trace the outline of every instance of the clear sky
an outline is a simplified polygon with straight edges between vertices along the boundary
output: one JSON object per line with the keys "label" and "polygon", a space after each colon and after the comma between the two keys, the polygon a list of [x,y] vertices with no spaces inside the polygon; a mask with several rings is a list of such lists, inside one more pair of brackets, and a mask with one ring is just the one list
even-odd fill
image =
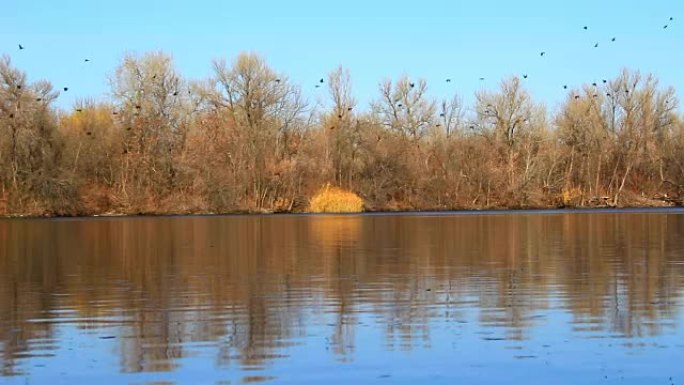
{"label": "clear sky", "polygon": [[528,74],[527,85],[533,96],[553,110],[566,94],[561,85],[574,86],[616,76],[624,67],[655,74],[663,85],[671,85],[684,95],[684,0],[627,1],[601,0],[550,1],[542,0],[496,1],[423,0],[410,2],[396,1],[348,0],[333,2],[314,1],[128,0],[106,1],[83,0],[4,0],[0,6],[0,53],[11,54],[14,65],[28,73],[30,80],[49,79],[57,89],[67,85],[70,90],[59,97],[58,106],[68,107],[81,98],[106,98],[108,91],[107,78],[125,53],[161,50],[173,55],[178,69],[186,78],[205,78],[211,74],[210,65],[213,58],[233,59],[240,51],[253,51],[264,55],[271,66],[301,85],[310,101],[315,102],[325,91],[314,88],[315,81],[339,65],[350,68],[354,83],[354,93],[362,106],[377,96],[377,83],[386,78],[395,79],[402,74],[427,79],[431,95],[440,98],[459,93],[468,102],[479,88],[495,88],[501,79],[514,74]]}

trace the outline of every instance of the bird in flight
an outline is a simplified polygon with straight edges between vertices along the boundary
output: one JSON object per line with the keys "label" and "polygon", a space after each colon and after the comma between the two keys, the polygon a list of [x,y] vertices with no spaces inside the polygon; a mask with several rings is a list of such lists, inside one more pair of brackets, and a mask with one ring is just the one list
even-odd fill
{"label": "bird in flight", "polygon": [[90,62],[90,59],[86,58],[85,60],[84,58],[84,62]]}
{"label": "bird in flight", "polygon": [[446,80],[447,83],[450,83],[451,81],[450,77],[449,79],[448,77]]}
{"label": "bird in flight", "polygon": [[324,79],[322,77],[319,81],[319,83],[322,83],[320,84],[324,83]]}
{"label": "bird in flight", "polygon": [[663,29],[667,29],[668,27],[667,23],[666,25],[663,26]]}
{"label": "bird in flight", "polygon": [[675,18],[671,17],[670,16],[669,21],[673,21],[674,19]]}
{"label": "bird in flight", "polygon": [[415,86],[415,83],[411,82],[410,84],[409,82],[409,86],[412,88],[416,87]]}
{"label": "bird in flight", "polygon": [[598,41],[594,46],[594,48],[598,48],[599,44]]}
{"label": "bird in flight", "polygon": [[540,56],[544,56],[546,53],[547,52],[543,51],[540,53]]}
{"label": "bird in flight", "polygon": [[527,74],[523,74],[523,78],[526,79],[528,78],[528,75]]}
{"label": "bird in flight", "polygon": [[613,42],[615,42],[616,41],[616,37],[614,37],[610,40]]}
{"label": "bird in flight", "polygon": [[567,85],[563,85],[563,89],[567,89],[569,87]]}
{"label": "bird in flight", "polygon": [[278,78],[276,79],[275,80],[276,83],[280,83],[281,79]]}
{"label": "bird in flight", "polygon": [[24,46],[20,44],[18,44],[18,46],[19,50],[23,50],[24,48]]}
{"label": "bird in flight", "polygon": [[479,79],[480,81],[484,81],[486,79],[484,77],[480,77]]}
{"label": "bird in flight", "polygon": [[67,92],[69,88],[67,87],[63,87],[64,92]]}
{"label": "bird in flight", "polygon": [[584,26],[583,28],[584,30],[588,30],[588,26]]}

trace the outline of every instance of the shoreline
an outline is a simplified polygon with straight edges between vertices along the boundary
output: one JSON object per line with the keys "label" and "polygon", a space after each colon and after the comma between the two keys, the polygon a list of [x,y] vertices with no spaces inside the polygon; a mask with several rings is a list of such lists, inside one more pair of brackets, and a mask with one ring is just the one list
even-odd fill
{"label": "shoreline", "polygon": [[308,216],[312,217],[343,216],[347,217],[360,216],[454,216],[481,215],[516,215],[539,214],[549,215],[566,214],[611,213],[684,213],[684,206],[669,205],[655,206],[635,206],[607,207],[566,207],[562,208],[548,207],[514,208],[496,208],[441,210],[400,210],[396,211],[388,210],[368,211],[349,213],[278,212],[256,211],[239,211],[220,213],[203,212],[189,213],[141,213],[137,214],[117,213],[109,213],[85,215],[64,216],[54,215],[36,215],[22,214],[0,215],[0,220],[22,219],[27,220],[71,220],[94,219],[130,219],[216,217],[255,217]]}

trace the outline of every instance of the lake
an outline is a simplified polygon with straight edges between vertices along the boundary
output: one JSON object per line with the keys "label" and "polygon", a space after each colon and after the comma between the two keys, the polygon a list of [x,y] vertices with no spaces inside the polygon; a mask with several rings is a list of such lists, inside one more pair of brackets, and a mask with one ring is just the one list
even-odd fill
{"label": "lake", "polygon": [[240,384],[244,383],[327,384],[500,384],[684,384],[684,309],[684,211],[680,210],[586,211],[324,216],[240,216],[0,220],[0,384]]}

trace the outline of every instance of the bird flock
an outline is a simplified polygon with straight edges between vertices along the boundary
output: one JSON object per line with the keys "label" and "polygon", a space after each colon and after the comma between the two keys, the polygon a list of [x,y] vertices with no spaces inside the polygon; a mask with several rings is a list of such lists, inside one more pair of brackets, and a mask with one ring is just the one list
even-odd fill
{"label": "bird flock", "polygon": [[[671,15],[661,29],[665,30],[668,29],[675,20]],[[320,78],[314,85],[315,88],[319,88],[323,86],[325,82],[325,78]],[[543,58],[547,56],[547,51],[543,50],[539,52],[539,56]],[[27,48],[22,44],[18,44],[19,52],[24,50]],[[598,41],[593,44],[593,48],[600,48],[600,42]],[[617,37],[613,36],[610,40],[611,44],[617,42]],[[588,25],[584,25],[581,30],[587,31],[590,29]],[[88,58],[84,58],[83,63],[90,63],[92,59]],[[528,73],[521,74],[523,79],[528,79],[529,75]],[[485,76],[481,76],[477,79],[481,82],[486,80]],[[446,78],[445,83],[452,83],[452,78]],[[65,86],[61,89],[65,92],[69,91],[69,87]],[[568,85],[566,84],[562,85],[563,90],[568,90]],[[409,83],[410,88],[414,88],[416,83]],[[275,79],[275,83],[280,83],[282,79]],[[592,84],[595,88],[598,84],[593,82]],[[607,79],[603,79],[602,82],[607,83]],[[575,95],[575,99],[579,99],[579,95]],[[22,88],[18,84],[17,88]]]}
{"label": "bird flock", "polygon": [[[670,25],[675,19],[672,15],[667,19],[667,23],[663,25],[663,29],[667,29]],[[543,50],[539,52],[539,56],[543,58],[547,56],[547,51]],[[319,82],[315,86],[315,88],[320,88],[324,81],[322,77]],[[610,42],[614,44],[617,40],[617,36],[610,37]],[[529,79],[529,74],[527,73],[520,74],[523,79]],[[599,48],[600,42],[598,41],[593,44],[593,48]],[[588,25],[584,25],[581,30],[588,31],[590,29]],[[485,81],[487,77],[481,76],[477,79],[481,82]],[[452,83],[452,78],[446,78],[445,81],[447,83]],[[564,90],[568,90],[568,86],[569,85],[565,84],[561,86]],[[415,83],[408,83],[411,88],[415,88]],[[606,85],[607,80],[603,78],[602,83]],[[597,87],[597,83],[595,82],[591,84],[595,87]],[[579,95],[575,95],[575,99],[579,99]],[[397,107],[402,107],[402,105],[398,103]],[[593,97],[597,97],[596,93]],[[608,93],[607,96],[611,96]]]}
{"label": "bird flock", "polygon": [[[20,44],[18,44],[18,49],[21,51],[25,50],[25,49],[24,45]],[[69,91],[69,87],[64,86],[63,88],[62,86],[62,90],[65,92]],[[84,62],[90,62],[90,59],[86,58],[85,57]],[[17,85],[17,89],[21,89],[21,85]],[[35,100],[37,101],[41,101],[42,99],[39,98]]]}

